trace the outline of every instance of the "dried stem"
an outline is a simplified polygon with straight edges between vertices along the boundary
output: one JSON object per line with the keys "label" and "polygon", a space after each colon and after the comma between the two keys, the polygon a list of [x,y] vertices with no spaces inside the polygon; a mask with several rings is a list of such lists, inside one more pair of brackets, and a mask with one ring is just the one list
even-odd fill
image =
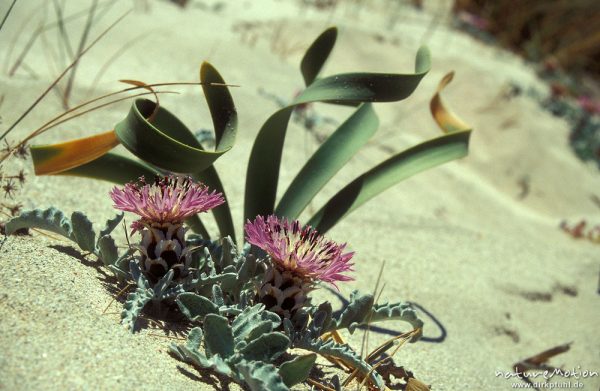
{"label": "dried stem", "polygon": [[10,6],[8,10],[3,18],[1,23],[0,24],[0,30],[1,30],[9,16],[16,2],[16,0],[13,0],[13,1]]}
{"label": "dried stem", "polygon": [[130,11],[128,11],[120,17],[97,37],[91,44],[81,51],[79,55],[51,84],[33,103],[2,135],[0,135],[0,140],[4,139],[37,105],[52,89],[66,74],[69,70],[75,66],[81,56],[85,54],[111,30],[128,15]]}
{"label": "dried stem", "polygon": [[83,54],[88,37],[92,24],[94,17],[95,12],[98,2],[97,0],[93,0],[84,29],[75,58],[75,61],[72,67],[64,94],[63,99],[63,107],[68,110],[68,103],[70,95],[72,90],[77,69],[80,60]]}

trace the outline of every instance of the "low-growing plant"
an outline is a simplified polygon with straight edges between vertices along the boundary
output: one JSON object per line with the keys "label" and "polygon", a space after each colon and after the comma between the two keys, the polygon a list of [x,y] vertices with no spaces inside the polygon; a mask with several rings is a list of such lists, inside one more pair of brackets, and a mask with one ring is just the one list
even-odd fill
{"label": "low-growing plant", "polygon": [[[300,65],[307,87],[291,103],[270,116],[260,130],[253,145],[246,176],[244,244],[238,249],[231,213],[214,161],[233,147],[237,125],[236,110],[226,84],[215,68],[205,62],[201,68],[201,82],[213,121],[215,136],[215,151],[206,151],[191,131],[171,113],[151,100],[137,99],[127,117],[110,131],[99,135],[55,145],[31,147],[36,174],[81,175],[127,185],[114,188],[110,194],[116,209],[140,216],[130,227],[138,239],[120,254],[111,233],[124,216],[116,215],[97,236],[85,215],[76,211],[68,218],[55,208],[25,212],[5,226],[8,233],[27,227],[47,229],[73,240],[83,251],[92,253],[123,282],[135,287],[124,303],[121,322],[134,332],[137,318],[144,311],[159,313],[178,311],[193,325],[185,345],[172,345],[174,356],[201,368],[209,368],[255,390],[287,390],[290,386],[307,380],[318,354],[344,365],[359,380],[381,390],[386,386],[377,368],[389,359],[385,353],[405,340],[418,341],[423,323],[409,303],[377,304],[373,295],[353,292],[345,309],[335,315],[329,302],[312,303],[312,291],[325,284],[334,285],[351,279],[353,253],[322,235],[348,214],[394,184],[420,171],[466,155],[470,128],[445,108],[438,93],[451,81],[452,74],[445,76],[431,102],[432,115],[446,133],[395,155],[349,182],[304,224],[297,220],[304,208],[377,130],[377,118],[370,102],[401,100],[409,96],[429,69],[429,53],[424,47],[418,51],[414,74],[349,73],[317,78],[333,47],[338,32],[329,28],[312,43]],[[276,206],[275,202],[286,129],[295,107],[317,101],[358,107],[318,149],[296,176]],[[352,333],[357,327],[389,319],[403,320],[413,327],[364,358],[340,338],[340,329]],[[220,230],[220,240],[212,241],[198,214],[211,211]],[[142,161],[137,161],[109,152],[116,144],[122,144]],[[287,354],[293,348],[313,352],[291,358]],[[414,381],[411,373],[402,371],[405,382]],[[342,389],[336,377],[331,386]]]}

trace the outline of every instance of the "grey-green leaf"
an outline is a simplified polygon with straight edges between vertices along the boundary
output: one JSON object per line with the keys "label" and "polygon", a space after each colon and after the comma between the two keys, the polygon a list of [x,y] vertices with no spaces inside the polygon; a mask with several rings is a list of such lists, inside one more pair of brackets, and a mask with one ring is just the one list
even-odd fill
{"label": "grey-green leaf", "polygon": [[199,327],[195,327],[190,330],[190,331],[187,338],[186,345],[187,348],[192,351],[196,351],[200,348],[203,338],[203,333],[201,328]]}
{"label": "grey-green leaf", "polygon": [[257,361],[249,362],[242,361],[235,366],[242,375],[245,382],[252,391],[288,391],[289,389],[285,384],[279,374],[276,367],[274,365],[260,362]]}
{"label": "grey-green leaf", "polygon": [[73,238],[74,240],[82,250],[92,253],[94,253],[96,249],[95,233],[91,221],[82,213],[77,211],[72,213],[71,220],[73,228]]}
{"label": "grey-green leaf", "polygon": [[271,362],[286,351],[290,344],[289,338],[280,332],[272,332],[270,333],[264,334],[248,343],[240,352],[246,360],[253,361]]}
{"label": "grey-green leaf", "polygon": [[111,234],[112,232],[118,225],[122,220],[124,216],[123,212],[117,214],[114,218],[107,220],[105,227],[101,230],[99,234],[99,238],[102,238],[103,236]]}
{"label": "grey-green leaf", "polygon": [[221,357],[226,359],[234,354],[234,341],[231,327],[229,326],[227,318],[214,314],[208,314],[204,319],[204,323],[205,345],[207,353],[211,356],[218,354]]}
{"label": "grey-green leaf", "polygon": [[299,356],[289,361],[284,362],[279,368],[279,373],[285,384],[289,387],[304,381],[308,378],[310,372],[313,367],[316,360],[316,354],[315,353]]}
{"label": "grey-green leaf", "polygon": [[205,319],[203,318],[209,314],[219,314],[219,309],[212,301],[205,297],[192,293],[186,293],[181,294],[177,297],[176,302],[183,314],[189,319],[193,321]]}
{"label": "grey-green leaf", "polygon": [[12,234],[18,230],[24,228],[36,228],[45,230],[56,233],[65,237],[71,239],[72,229],[72,225],[68,218],[63,213],[63,212],[53,207],[51,207],[45,210],[35,209],[36,210],[25,211],[18,216],[10,220],[6,225],[6,234],[8,235]]}
{"label": "grey-green leaf", "polygon": [[119,259],[118,250],[114,240],[110,235],[105,235],[100,237],[97,244],[98,246],[98,255],[104,266],[108,266],[112,265]]}
{"label": "grey-green leaf", "polygon": [[[386,320],[401,320],[410,323],[414,329],[422,329],[423,325],[423,321],[417,316],[417,313],[410,303],[391,303],[377,304],[373,306],[372,311],[366,321],[373,323]],[[410,342],[414,342],[421,336],[418,333]]]}
{"label": "grey-green leaf", "polygon": [[350,302],[338,318],[336,322],[332,322],[330,328],[323,331],[330,331],[333,329],[337,329],[348,328],[351,333],[353,332],[355,327],[360,324],[367,321],[372,308],[373,307],[374,299],[372,295],[368,294],[361,295],[358,291],[353,291],[350,297]]}

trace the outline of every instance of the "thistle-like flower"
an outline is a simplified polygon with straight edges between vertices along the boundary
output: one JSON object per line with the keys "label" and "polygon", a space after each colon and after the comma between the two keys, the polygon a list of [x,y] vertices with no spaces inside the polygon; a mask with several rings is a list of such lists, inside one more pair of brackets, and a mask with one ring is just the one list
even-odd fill
{"label": "thistle-like flower", "polygon": [[246,241],[264,250],[270,258],[272,267],[268,268],[258,291],[258,300],[265,304],[268,310],[275,312],[284,317],[290,317],[300,308],[308,303],[307,295],[315,286],[317,282],[322,281],[334,285],[338,281],[348,281],[353,279],[341,273],[352,270],[351,260],[353,252],[344,253],[346,244],[339,245],[326,239],[310,226],[302,227],[299,221],[290,221],[271,215],[265,219],[260,215],[252,222],[248,221],[245,225]]}
{"label": "thistle-like flower", "polygon": [[170,270],[174,269],[174,279],[182,278],[187,275],[191,260],[191,249],[186,246],[183,220],[195,214],[208,211],[224,202],[222,194],[215,191],[210,192],[205,185],[193,182],[192,178],[186,177],[167,176],[169,177],[156,177],[154,183],[148,184],[142,176],[138,183],[127,183],[123,189],[116,187],[110,192],[115,208],[124,211],[132,212],[142,217],[131,225],[133,232],[140,232],[142,236],[141,242],[137,247],[141,254],[139,258],[140,267],[151,282],[155,283]]}

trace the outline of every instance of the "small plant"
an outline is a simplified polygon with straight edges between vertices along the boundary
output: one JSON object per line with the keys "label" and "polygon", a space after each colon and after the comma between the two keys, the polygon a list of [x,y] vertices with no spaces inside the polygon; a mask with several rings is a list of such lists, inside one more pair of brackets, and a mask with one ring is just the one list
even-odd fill
{"label": "small plant", "polygon": [[[55,145],[31,147],[36,174],[80,175],[124,184],[109,193],[116,209],[137,214],[140,218],[131,225],[136,242],[120,255],[110,234],[123,218],[123,213],[109,221],[97,236],[90,221],[80,211],[67,218],[55,208],[25,212],[5,226],[9,234],[26,227],[46,229],[71,239],[84,251],[94,254],[127,287],[134,287],[124,304],[121,322],[133,332],[140,314],[159,315],[181,312],[193,326],[184,345],[172,345],[172,352],[177,358],[201,368],[209,368],[255,390],[284,390],[303,381],[318,384],[308,376],[315,363],[316,353],[349,370],[351,374],[343,383],[335,376],[330,385],[338,390],[355,378],[372,388],[385,389],[384,379],[376,369],[392,360],[385,353],[406,341],[418,341],[423,323],[407,302],[377,304],[373,295],[353,292],[345,309],[335,315],[329,302],[313,303],[310,294],[322,284],[334,285],[351,279],[353,253],[346,251],[346,245],[328,240],[322,235],[358,207],[402,179],[467,154],[470,128],[446,109],[439,94],[452,78],[450,73],[441,82],[431,102],[431,113],[446,135],[425,142],[397,154],[357,177],[324,204],[304,225],[297,218],[323,187],[375,133],[378,121],[371,103],[398,101],[409,96],[429,69],[429,52],[423,47],[417,54],[414,74],[349,73],[317,78],[336,41],[337,29],[327,29],[309,48],[300,67],[307,87],[290,103],[271,115],[261,128],[254,143],[246,172],[244,243],[239,249],[225,192],[213,162],[233,147],[237,124],[236,108],[222,76],[207,62],[201,66],[201,81],[214,125],[214,150],[206,150],[196,136],[175,116],[154,101],[137,99],[126,118],[111,132]],[[356,107],[353,114],[333,132],[307,161],[277,204],[276,198],[283,145],[288,124],[295,109],[317,101]],[[339,332],[390,319],[407,321],[412,328],[363,357],[341,339]],[[214,242],[198,215],[211,210],[221,237]],[[139,161],[109,152],[116,144],[123,144]],[[396,371],[409,385],[416,382],[409,371]],[[136,86],[158,94],[151,85],[131,81]],[[290,358],[290,349],[313,352]],[[156,178],[152,183],[143,178]]]}

